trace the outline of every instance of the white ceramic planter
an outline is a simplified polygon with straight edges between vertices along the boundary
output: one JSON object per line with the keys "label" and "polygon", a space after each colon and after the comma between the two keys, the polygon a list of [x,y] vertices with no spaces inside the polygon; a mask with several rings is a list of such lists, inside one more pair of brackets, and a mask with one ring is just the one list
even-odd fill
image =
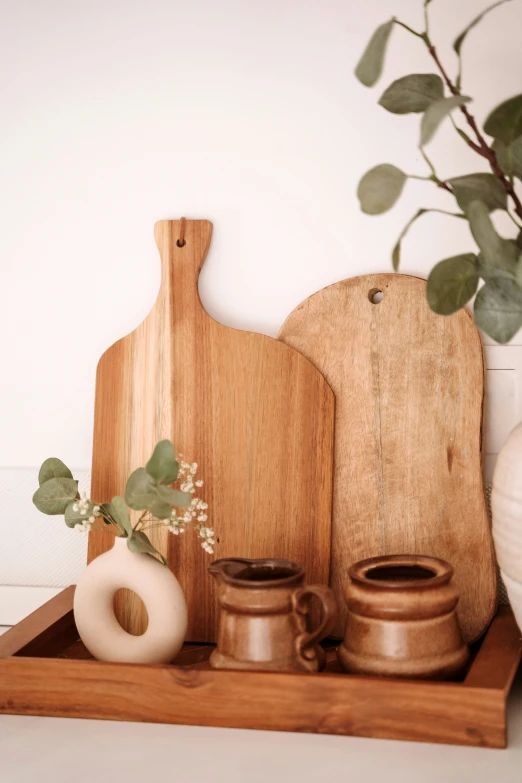
{"label": "white ceramic planter", "polygon": [[[79,579],[74,596],[74,615],[77,628],[82,641],[95,658],[105,661],[151,663],[168,663],[176,656],[183,644],[187,627],[187,606],[181,587],[171,571],[150,555],[134,553],[128,550],[126,538],[115,538],[114,547],[91,562]],[[148,616],[148,626],[144,634],[137,636],[129,634],[121,627],[114,613],[113,604],[114,595],[121,588],[127,588],[135,592],[144,602]]]}
{"label": "white ceramic planter", "polygon": [[498,457],[494,473],[491,500],[493,520],[493,536],[497,558],[512,608],[519,627],[522,631],[522,422],[513,430]]}

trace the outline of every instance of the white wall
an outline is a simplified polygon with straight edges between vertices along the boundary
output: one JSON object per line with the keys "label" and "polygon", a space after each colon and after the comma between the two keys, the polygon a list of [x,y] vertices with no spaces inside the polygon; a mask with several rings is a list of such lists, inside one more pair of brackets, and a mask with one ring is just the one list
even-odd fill
{"label": "white wall", "polygon": [[[201,279],[201,298],[210,313],[226,324],[275,335],[284,318],[302,299],[327,284],[359,273],[390,270],[389,253],[404,223],[419,206],[452,207],[452,197],[427,183],[409,182],[397,208],[381,218],[362,215],[355,194],[358,178],[373,164],[390,161],[412,173],[426,173],[416,148],[419,116],[395,117],[376,105],[381,90],[399,75],[433,69],[421,42],[399,28],[394,29],[385,76],[377,88],[368,91],[353,78],[353,68],[374,27],[394,14],[417,28],[422,26],[422,0],[75,0],[0,0],[0,251],[3,299],[0,315],[2,351],[0,466],[35,466],[52,453],[81,469],[90,465],[95,365],[103,350],[138,324],[153,303],[159,282],[159,263],[151,232],[155,219],[182,216],[212,219],[215,229],[210,254]],[[492,106],[520,90],[522,5],[515,2],[501,7],[470,35],[464,50],[464,88],[475,97],[474,111],[481,121]],[[417,223],[405,244],[403,271],[425,275],[437,260],[474,247],[465,222],[429,215]],[[450,42],[483,5],[475,0],[432,0],[432,36],[451,72],[456,65]],[[443,178],[483,168],[447,123],[429,149]]]}

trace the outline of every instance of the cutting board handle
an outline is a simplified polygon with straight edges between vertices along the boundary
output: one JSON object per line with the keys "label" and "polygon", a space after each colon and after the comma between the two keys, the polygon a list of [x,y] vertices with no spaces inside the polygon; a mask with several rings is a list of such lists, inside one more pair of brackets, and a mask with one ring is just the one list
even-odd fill
{"label": "cutting board handle", "polygon": [[185,293],[195,295],[198,300],[197,287],[198,278],[206,258],[212,235],[212,223],[207,220],[188,220],[182,218],[178,220],[162,220],[155,223],[154,230],[155,240],[160,254],[162,271],[161,282],[161,291],[165,293],[172,290],[177,298]]}

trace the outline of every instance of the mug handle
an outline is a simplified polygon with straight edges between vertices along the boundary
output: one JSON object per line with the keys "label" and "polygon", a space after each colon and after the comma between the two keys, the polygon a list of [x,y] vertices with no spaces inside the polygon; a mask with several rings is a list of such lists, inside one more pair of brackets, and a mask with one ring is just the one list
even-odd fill
{"label": "mug handle", "polygon": [[[325,638],[334,628],[338,613],[337,601],[333,592],[329,587],[322,585],[310,585],[296,590],[292,596],[292,602],[293,610],[301,620],[302,628],[306,629],[298,635],[295,642],[297,654],[307,669],[312,672],[322,669],[325,663],[325,658],[322,649],[317,647],[318,642]],[[322,611],[322,620],[315,630],[308,630],[307,621],[310,611],[310,599],[314,596],[320,600]]]}

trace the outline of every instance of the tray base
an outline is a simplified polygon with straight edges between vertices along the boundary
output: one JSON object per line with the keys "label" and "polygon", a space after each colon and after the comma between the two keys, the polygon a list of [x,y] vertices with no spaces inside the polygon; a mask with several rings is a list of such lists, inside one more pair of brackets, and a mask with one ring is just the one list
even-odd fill
{"label": "tray base", "polygon": [[320,674],[224,671],[210,670],[208,660],[213,645],[186,644],[172,665],[153,665],[106,663],[93,660],[79,640],[72,612],[74,586],[65,590],[0,638],[0,713],[41,715],[320,733],[422,741],[500,748],[506,747],[506,700],[522,654],[521,635],[509,607],[501,607],[475,654],[466,676],[459,682],[429,682],[348,675],[340,671],[333,646],[327,651],[328,669]]}

